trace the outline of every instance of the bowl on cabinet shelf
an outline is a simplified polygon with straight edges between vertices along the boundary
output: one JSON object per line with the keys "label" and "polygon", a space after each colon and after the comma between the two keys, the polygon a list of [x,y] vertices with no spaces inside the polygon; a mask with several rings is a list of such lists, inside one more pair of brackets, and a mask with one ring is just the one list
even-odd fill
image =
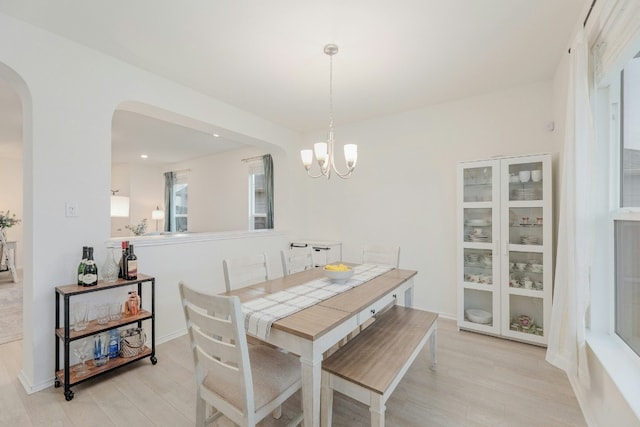
{"label": "bowl on cabinet shelf", "polygon": [[492,321],[492,315],[491,313],[481,309],[470,308],[470,309],[465,310],[465,314],[468,320],[474,323],[485,324],[490,324]]}

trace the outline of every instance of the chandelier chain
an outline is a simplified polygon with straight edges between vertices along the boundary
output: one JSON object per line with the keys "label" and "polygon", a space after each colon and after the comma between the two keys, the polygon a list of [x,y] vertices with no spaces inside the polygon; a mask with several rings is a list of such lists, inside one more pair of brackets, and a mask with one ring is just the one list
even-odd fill
{"label": "chandelier chain", "polygon": [[333,70],[333,55],[330,55],[330,78],[329,93],[330,121],[329,125],[330,127],[330,131],[333,131],[334,124],[333,121]]}

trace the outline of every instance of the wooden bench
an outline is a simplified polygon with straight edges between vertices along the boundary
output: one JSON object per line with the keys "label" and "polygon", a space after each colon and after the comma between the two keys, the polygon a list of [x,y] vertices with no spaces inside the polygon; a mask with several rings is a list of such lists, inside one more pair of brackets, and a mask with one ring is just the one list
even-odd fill
{"label": "wooden bench", "polygon": [[321,423],[323,427],[331,426],[332,418],[333,390],[338,391],[370,407],[372,426],[383,427],[385,422],[385,403],[424,346],[427,340],[430,340],[431,363],[434,368],[436,361],[435,352],[436,346],[437,314],[417,309],[399,306],[393,306],[378,317],[371,325],[328,358],[322,362]]}

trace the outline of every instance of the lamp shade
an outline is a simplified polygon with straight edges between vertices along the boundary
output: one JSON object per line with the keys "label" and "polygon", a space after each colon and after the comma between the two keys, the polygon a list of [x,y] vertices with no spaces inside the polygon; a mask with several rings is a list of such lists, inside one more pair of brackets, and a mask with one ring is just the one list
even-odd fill
{"label": "lamp shade", "polygon": [[111,206],[110,211],[111,217],[129,217],[129,197],[125,196],[119,196],[111,195]]}
{"label": "lamp shade", "polygon": [[152,220],[159,220],[164,219],[164,211],[159,209],[159,206],[157,209],[152,211],[151,216]]}

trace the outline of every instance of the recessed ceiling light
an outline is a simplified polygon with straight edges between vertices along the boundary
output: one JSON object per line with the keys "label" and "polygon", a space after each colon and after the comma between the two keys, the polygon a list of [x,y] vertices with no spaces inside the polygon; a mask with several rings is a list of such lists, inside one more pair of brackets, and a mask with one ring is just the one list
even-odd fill
{"label": "recessed ceiling light", "polygon": [[139,156],[143,159],[147,159],[148,157],[149,156],[145,154],[142,154]]}
{"label": "recessed ceiling light", "polygon": [[221,135],[215,133],[214,132],[213,137],[217,138]]}

